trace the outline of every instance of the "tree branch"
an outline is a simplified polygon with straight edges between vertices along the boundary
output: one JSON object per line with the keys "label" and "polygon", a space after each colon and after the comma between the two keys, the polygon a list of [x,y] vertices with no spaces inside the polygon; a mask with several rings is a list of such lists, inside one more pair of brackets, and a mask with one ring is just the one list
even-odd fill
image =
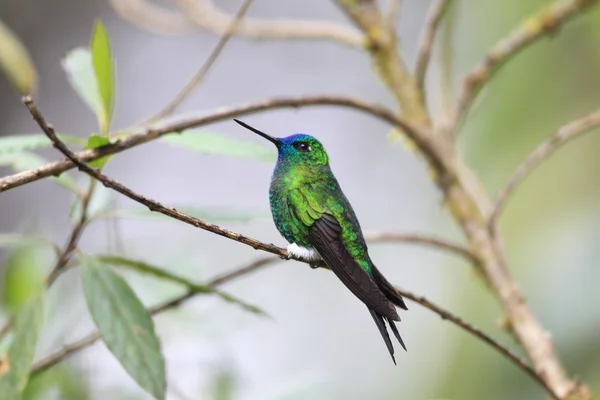
{"label": "tree branch", "polygon": [[499,41],[488,53],[483,61],[470,73],[466,77],[453,114],[450,132],[454,135],[456,130],[468,112],[471,105],[481,89],[498,71],[500,67],[528,46],[544,36],[553,33],[570,19],[590,6],[596,4],[598,0],[558,0],[528,18],[507,37]]}
{"label": "tree branch", "polygon": [[108,0],[108,2],[118,16],[131,23],[138,28],[159,35],[169,35],[178,36],[191,34],[197,31],[197,26],[182,13],[178,11],[174,11],[157,5],[153,2],[148,0]]}
{"label": "tree branch", "polygon": [[184,101],[201,82],[210,70],[226,45],[238,27],[244,16],[251,5],[253,0],[245,0],[221,37],[209,56],[205,61],[199,70],[176,96],[167,106],[154,116],[149,119],[152,123],[172,114]]}
{"label": "tree branch", "polygon": [[416,243],[435,247],[453,253],[466,259],[476,265],[478,265],[479,261],[476,256],[476,255],[466,248],[462,246],[448,242],[448,241],[431,236],[420,234],[407,234],[388,232],[365,232],[365,239],[369,242],[377,243],[388,242],[393,242]]}
{"label": "tree branch", "polygon": [[[116,143],[95,149],[78,152],[77,157],[83,161],[87,162],[149,142],[167,134],[180,132],[186,129],[202,126],[212,123],[262,111],[286,108],[295,108],[322,105],[345,107],[358,110],[371,115],[402,129],[405,133],[415,144],[421,148],[420,152],[431,159],[430,164],[438,166],[440,162],[433,149],[436,143],[431,143],[417,128],[396,116],[393,112],[382,106],[354,98],[337,96],[310,96],[306,97],[275,98],[239,106],[221,107],[203,115],[182,119],[145,128],[134,134],[118,141]],[[64,160],[47,164],[41,167],[11,175],[0,179],[0,193],[49,176],[56,176],[75,167],[72,161]]]}
{"label": "tree branch", "polygon": [[[156,34],[178,35],[186,34],[199,29],[206,30],[218,35],[222,35],[230,24],[233,17],[215,7],[211,0],[173,0],[183,12],[176,12],[157,6],[146,0],[109,0],[110,4],[118,15],[138,27]],[[267,20],[257,19],[247,19],[240,26],[233,35],[255,40],[330,40],[354,47],[359,47],[363,45],[362,35],[354,29],[333,22],[321,21],[286,19]]]}
{"label": "tree branch", "polygon": [[424,106],[423,94],[417,87],[415,80],[408,71],[404,62],[398,51],[396,31],[386,25],[375,0],[336,0],[337,4],[364,33],[368,41],[367,47],[375,68],[380,77],[397,100],[401,106],[403,116],[408,121],[420,127],[430,126],[429,116]]}
{"label": "tree branch", "polygon": [[451,0],[434,0],[430,7],[426,18],[424,27],[419,42],[417,58],[415,70],[415,79],[418,89],[424,93],[425,78],[431,55],[435,37],[437,31],[446,11],[451,3]]}
{"label": "tree branch", "polygon": [[542,162],[549,157],[562,146],[573,139],[587,133],[600,125],[600,110],[596,110],[588,115],[576,120],[570,122],[562,127],[552,136],[541,144],[524,159],[508,182],[501,190],[493,210],[488,219],[489,229],[495,231],[499,216],[508,200],[516,189],[529,174]]}

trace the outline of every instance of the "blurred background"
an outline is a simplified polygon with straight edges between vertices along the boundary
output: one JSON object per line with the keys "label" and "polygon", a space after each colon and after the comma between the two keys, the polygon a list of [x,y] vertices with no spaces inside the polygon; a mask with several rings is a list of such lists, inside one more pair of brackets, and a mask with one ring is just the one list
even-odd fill
{"label": "blurred background", "polygon": [[[398,326],[410,351],[397,353],[398,366],[394,366],[368,313],[331,273],[293,262],[282,262],[228,284],[223,289],[267,311],[273,319],[252,315],[211,296],[202,296],[155,319],[168,365],[168,399],[298,400],[303,399],[545,399],[542,388],[492,349],[413,302]],[[508,262],[534,312],[552,335],[557,351],[570,372],[600,394],[600,245],[600,157],[600,135],[589,134],[568,145],[535,171],[516,193],[501,219]],[[127,128],[161,109],[193,75],[211,51],[219,37],[202,31],[182,36],[159,36],[143,31],[118,17],[105,0],[2,0],[0,17],[25,43],[39,72],[38,104],[57,130],[84,138],[97,129],[95,117],[68,84],[60,62],[71,48],[88,45],[95,18],[101,18],[107,29],[116,63],[117,89],[114,128]],[[480,96],[460,134],[460,150],[493,196],[525,156],[561,125],[600,106],[600,8],[594,8],[553,35],[534,44],[507,65]],[[464,244],[460,231],[445,210],[421,160],[390,137],[390,127],[361,113],[329,107],[271,111],[242,119],[278,137],[301,131],[321,139],[329,153],[333,168],[365,231],[428,232]],[[279,96],[326,94],[358,96],[394,107],[394,103],[373,72],[368,57],[361,51],[325,41],[253,41],[234,37],[201,86],[182,107],[181,112],[195,112]],[[164,205],[193,207],[204,212],[205,219],[266,242],[285,245],[271,221],[267,194],[273,163],[198,154],[157,140],[113,157],[105,173]],[[257,259],[262,255],[245,246],[166,218],[123,218],[116,221],[95,221],[85,233],[79,247],[90,253],[117,253],[144,260],[200,282]],[[371,256],[390,281],[434,301],[486,331],[521,354],[514,340],[499,328],[500,308],[466,261],[431,249],[407,244],[371,244]],[[29,382],[27,399],[149,399],[100,342]],[[450,73],[455,85],[481,59],[489,47],[549,0],[460,0],[450,12],[454,35],[450,40],[453,67]],[[40,234],[62,245],[69,234],[72,194],[47,179],[0,194],[0,233]],[[37,351],[37,359],[90,332],[94,327],[85,305],[77,269],[64,273],[49,294],[46,322]],[[333,2],[256,0],[247,14],[252,17],[332,20],[349,24]],[[0,78],[0,136],[39,132],[20,99],[4,78]],[[398,22],[403,56],[413,66],[417,40],[429,1],[404,0]],[[0,276],[13,265],[31,265],[45,272],[55,263],[51,250],[0,248]],[[146,305],[153,305],[178,294],[182,289],[125,272],[125,276]],[[443,118],[444,103],[440,88],[439,50],[428,73],[429,100],[437,118]],[[245,140],[260,140],[230,121],[208,126],[207,131]],[[114,208],[142,209],[126,198],[113,196]],[[216,1],[218,8],[235,13],[241,1]],[[2,321],[11,313],[4,279]],[[38,153],[49,160],[60,159],[59,153],[48,149]],[[71,171],[71,177],[85,183],[86,177]],[[1,167],[0,176],[14,171]],[[445,25],[439,33],[452,31]]]}

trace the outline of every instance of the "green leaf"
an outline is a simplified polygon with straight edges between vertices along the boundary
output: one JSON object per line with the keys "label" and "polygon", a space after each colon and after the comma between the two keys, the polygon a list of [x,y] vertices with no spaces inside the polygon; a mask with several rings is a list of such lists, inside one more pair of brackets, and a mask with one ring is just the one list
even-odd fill
{"label": "green leaf", "polygon": [[32,377],[27,386],[23,394],[23,400],[38,400],[47,398],[47,393],[54,390],[56,394],[55,398],[62,400],[92,400],[91,392],[84,375],[78,370],[72,366],[61,364],[45,371]]}
{"label": "green leaf", "polygon": [[103,108],[96,80],[90,50],[83,48],[77,48],[67,53],[61,64],[67,75],[67,78],[70,84],[77,93],[91,109],[99,119],[99,124]]}
{"label": "green leaf", "polygon": [[22,393],[26,386],[29,377],[30,369],[34,356],[39,333],[43,325],[44,315],[44,306],[42,292],[31,298],[22,306],[17,314],[13,329],[14,337],[10,347],[5,357],[0,360],[0,400],[15,400],[20,398]]}
{"label": "green leaf", "polygon": [[[95,135],[91,135],[88,140],[88,142],[85,149],[93,149],[97,148],[111,144],[109,138],[102,136]],[[103,168],[111,156],[108,155],[89,162],[88,164],[93,167],[99,169]]]}
{"label": "green leaf", "polygon": [[148,312],[126,281],[105,265],[99,263],[97,259],[90,257],[82,257],[82,278],[84,291],[89,310],[103,340],[108,348],[112,352],[132,378],[143,388],[157,399],[161,400],[165,399],[166,385],[166,376],[164,359],[161,353],[161,344],[155,333],[153,320]]}
{"label": "green leaf", "polygon": [[[15,153],[19,153],[35,149],[52,147],[52,143],[45,134],[23,134],[21,135],[7,136],[0,138],[0,155]],[[68,144],[82,145],[82,139],[74,136],[59,134],[59,138],[64,142]]]}
{"label": "green leaf", "polygon": [[[174,208],[193,217],[215,223],[232,222],[247,222],[259,219],[267,218],[271,215],[268,212],[248,210],[235,210],[222,207],[199,207],[187,205],[176,205]],[[168,218],[169,220],[176,221],[174,219],[157,212],[153,212],[147,209],[135,208],[137,209],[119,209],[110,214],[105,215],[108,217],[153,217]]]}
{"label": "green leaf", "polygon": [[23,95],[32,93],[35,88],[37,80],[37,73],[35,67],[27,50],[13,32],[0,20],[0,69],[4,71],[9,80],[18,92]]}
{"label": "green leaf", "polygon": [[96,21],[91,43],[91,48],[92,58],[98,90],[100,96],[102,107],[102,113],[99,117],[101,132],[106,136],[108,133],[112,117],[114,100],[114,79],[113,64],[112,60],[109,40],[105,29],[100,20]]}
{"label": "green leaf", "polygon": [[237,377],[232,371],[228,370],[222,370],[216,373],[210,386],[211,398],[215,400],[231,400],[235,398],[234,395],[236,387],[237,381]]}
{"label": "green leaf", "polygon": [[32,236],[28,236],[17,234],[0,234],[0,247],[16,247],[30,245],[53,245],[50,241],[42,237]]}
{"label": "green leaf", "polygon": [[187,287],[190,292],[195,293],[199,293],[212,294],[216,295],[227,302],[237,305],[252,313],[268,317],[268,314],[258,307],[254,305],[245,302],[227,293],[220,291],[209,286],[196,284],[184,278],[171,273],[161,268],[145,263],[141,261],[133,260],[118,256],[108,256],[99,256],[98,259],[102,262],[127,268],[146,274],[151,275],[157,278],[173,282]]}
{"label": "green leaf", "polygon": [[[19,153],[14,153],[0,154],[0,166],[5,165],[12,167],[15,171],[19,172],[37,168],[48,163],[48,161],[42,157],[36,154],[28,152],[23,152]],[[64,173],[56,177],[51,177],[51,179],[66,188],[76,193],[79,191],[77,184],[74,180],[65,173]]]}
{"label": "green leaf", "polygon": [[176,133],[163,136],[160,140],[170,144],[182,147],[192,151],[210,155],[219,155],[233,157],[250,159],[259,161],[272,162],[276,160],[276,153],[274,148],[270,148],[256,141],[244,140],[240,140],[218,134],[204,132],[194,129],[188,129],[179,134]]}
{"label": "green leaf", "polygon": [[44,279],[43,272],[40,266],[40,253],[37,245],[28,244],[19,246],[9,255],[5,264],[2,295],[2,302],[4,306],[13,312],[16,312],[24,302],[28,300],[33,294],[38,292],[43,287]]}

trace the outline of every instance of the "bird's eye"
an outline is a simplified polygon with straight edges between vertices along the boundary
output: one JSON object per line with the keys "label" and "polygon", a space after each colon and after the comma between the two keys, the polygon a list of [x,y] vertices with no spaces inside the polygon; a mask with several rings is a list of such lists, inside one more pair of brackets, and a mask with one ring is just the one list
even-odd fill
{"label": "bird's eye", "polygon": [[297,142],[293,144],[295,145],[294,146],[297,150],[305,152],[309,152],[312,150],[309,144],[305,142]]}

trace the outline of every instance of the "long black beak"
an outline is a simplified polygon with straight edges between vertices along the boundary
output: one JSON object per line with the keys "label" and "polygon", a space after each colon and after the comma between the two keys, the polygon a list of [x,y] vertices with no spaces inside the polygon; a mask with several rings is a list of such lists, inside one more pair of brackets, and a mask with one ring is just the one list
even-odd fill
{"label": "long black beak", "polygon": [[271,136],[247,124],[239,120],[234,118],[233,120],[240,125],[245,128],[253,132],[266,139],[275,144],[275,146],[279,147],[281,145],[281,141],[277,138]]}

